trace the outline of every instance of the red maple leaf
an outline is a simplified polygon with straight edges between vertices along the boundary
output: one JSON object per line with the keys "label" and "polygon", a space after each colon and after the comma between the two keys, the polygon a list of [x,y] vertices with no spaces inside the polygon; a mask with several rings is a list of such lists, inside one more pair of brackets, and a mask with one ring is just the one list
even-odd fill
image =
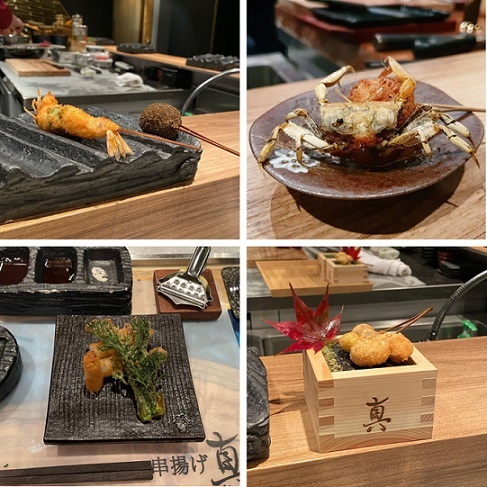
{"label": "red maple leaf", "polygon": [[361,248],[362,247],[342,247],[342,251],[352,257],[354,261],[358,261],[359,259]]}
{"label": "red maple leaf", "polygon": [[295,341],[287,348],[279,353],[285,353],[295,351],[313,349],[315,353],[321,350],[324,346],[326,341],[330,340],[336,336],[340,328],[340,322],[343,309],[335,316],[329,320],[328,286],[322,300],[314,312],[299,298],[290,283],[296,318],[297,321],[273,322],[266,320],[266,322]]}

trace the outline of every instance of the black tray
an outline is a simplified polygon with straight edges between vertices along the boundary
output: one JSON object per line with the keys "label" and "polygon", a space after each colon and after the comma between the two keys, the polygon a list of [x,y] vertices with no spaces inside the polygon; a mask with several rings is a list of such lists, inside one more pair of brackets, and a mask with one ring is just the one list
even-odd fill
{"label": "black tray", "polygon": [[[149,423],[143,423],[137,418],[135,405],[131,396],[123,396],[116,383],[106,384],[98,395],[90,396],[85,389],[82,364],[82,359],[90,343],[96,340],[93,336],[86,332],[83,325],[97,316],[61,316],[57,317],[49,401],[44,439],[45,443],[90,442],[123,442],[128,441],[175,442],[204,441],[205,435],[194,388],[181,319],[179,315],[173,314],[164,315],[146,315],[155,331],[150,346],[161,346],[168,351],[168,361],[162,367],[163,375],[160,385],[164,395],[167,410],[164,416]],[[113,316],[113,321],[119,326],[132,318],[131,316]]]}
{"label": "black tray", "polygon": [[205,54],[201,55],[196,55],[186,59],[186,65],[219,71],[223,71],[234,68],[239,68],[239,58],[232,56],[226,56],[219,54]]}
{"label": "black tray", "polygon": [[[67,247],[0,247],[0,314],[11,315],[48,315],[84,313],[89,314],[124,314],[131,312],[132,286],[132,271],[130,254],[126,248],[118,247]],[[67,263],[64,268],[59,267],[60,273],[53,274],[55,268],[49,268],[45,265],[54,262],[58,259],[62,259]]]}
{"label": "black tray", "polygon": [[[119,161],[108,156],[105,139],[90,140],[69,138],[49,133],[38,128],[29,114],[25,113],[16,118],[9,118],[0,114],[0,222],[45,214],[142,193],[180,183],[194,177],[202,151],[136,136],[122,135],[135,154]],[[136,118],[96,108],[86,108],[86,112],[97,117],[107,117],[122,127],[130,130],[141,131]],[[200,142],[195,138],[180,131],[177,140],[200,148]]]}
{"label": "black tray", "polygon": [[13,335],[4,327],[0,326],[0,401],[10,394],[20,379],[22,368],[21,356],[19,347]]}
{"label": "black tray", "polygon": [[312,14],[317,18],[323,21],[352,28],[364,28],[388,26],[394,26],[415,23],[436,22],[445,20],[449,17],[449,13],[431,9],[403,6],[390,6],[382,7],[376,6],[368,7],[347,2],[327,1],[328,8],[319,8],[311,9]]}

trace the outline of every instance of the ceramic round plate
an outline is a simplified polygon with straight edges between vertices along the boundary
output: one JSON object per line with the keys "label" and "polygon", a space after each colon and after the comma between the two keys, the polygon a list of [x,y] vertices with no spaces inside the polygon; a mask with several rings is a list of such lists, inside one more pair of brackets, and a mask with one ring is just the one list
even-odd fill
{"label": "ceramic round plate", "polygon": [[[357,200],[364,199],[375,199],[402,195],[428,187],[442,180],[464,165],[470,158],[468,154],[462,151],[440,133],[429,142],[433,153],[432,158],[421,154],[407,162],[395,163],[379,168],[370,168],[354,166],[334,161],[330,158],[304,172],[295,173],[283,168],[273,166],[268,162],[264,163],[264,170],[278,181],[291,189],[304,193],[324,198]],[[306,109],[314,120],[319,121],[319,110],[314,91],[310,91],[296,96],[281,103],[258,118],[251,127],[249,135],[252,153],[257,157],[273,129],[284,121],[287,114],[298,107]],[[416,91],[416,100],[420,103],[459,104],[436,87],[418,81]],[[475,147],[479,146],[484,133],[483,123],[473,113],[450,112],[451,116],[458,120],[469,129]],[[335,90],[330,90],[329,101],[344,101]],[[283,143],[291,150],[293,142],[289,140]],[[347,94],[350,84],[343,86],[342,92]]]}

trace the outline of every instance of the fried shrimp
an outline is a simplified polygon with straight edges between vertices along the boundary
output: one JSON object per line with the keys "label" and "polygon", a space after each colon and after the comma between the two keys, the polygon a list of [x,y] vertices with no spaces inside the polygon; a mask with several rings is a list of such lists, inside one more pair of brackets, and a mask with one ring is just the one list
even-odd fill
{"label": "fried shrimp", "polygon": [[38,89],[38,97],[32,103],[33,113],[29,112],[33,117],[38,127],[48,132],[60,135],[65,135],[83,138],[88,140],[106,137],[107,149],[109,156],[119,160],[126,157],[127,154],[133,154],[132,150],[119,134],[121,127],[106,117],[93,117],[81,109],[70,105],[59,104],[58,101],[50,91],[42,98]]}

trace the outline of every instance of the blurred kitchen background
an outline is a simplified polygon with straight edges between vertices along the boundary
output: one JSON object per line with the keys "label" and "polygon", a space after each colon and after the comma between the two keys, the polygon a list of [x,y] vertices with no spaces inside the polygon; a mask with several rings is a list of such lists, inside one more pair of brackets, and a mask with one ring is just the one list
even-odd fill
{"label": "blurred kitchen background", "polygon": [[[84,106],[93,105],[115,111],[137,115],[150,101],[164,101],[175,106],[186,114],[208,113],[239,110],[239,0],[202,0],[198,2],[187,0],[62,0],[12,0],[7,2],[15,14],[25,22],[25,36],[0,40],[0,53],[3,58],[41,58],[71,71],[69,92],[61,87],[62,72],[54,74],[55,66],[37,76],[44,76],[41,91],[53,83],[61,102]],[[1,67],[1,112],[14,117],[30,106],[33,96],[26,71],[12,70],[2,62]],[[127,74],[140,76],[139,84],[123,80],[119,90],[114,85],[119,75]],[[82,78],[80,73],[84,67],[95,71]],[[10,44],[20,47],[21,42],[25,49],[13,49]]]}
{"label": "blurred kitchen background", "polygon": [[272,355],[283,350],[291,343],[290,339],[280,333],[265,322],[294,321],[295,317],[289,283],[310,308],[315,309],[323,297],[328,281],[330,285],[329,295],[330,317],[335,316],[344,305],[341,333],[349,331],[358,323],[369,323],[377,329],[387,328],[404,321],[431,306],[433,310],[403,332],[414,342],[434,339],[456,339],[487,335],[487,247],[362,247],[359,262],[365,263],[368,271],[366,277],[359,276],[355,279],[333,282],[325,279],[320,262],[325,258],[333,260],[340,247],[249,247],[247,255],[247,326],[248,346],[256,348],[260,355]]}
{"label": "blurred kitchen background", "polygon": [[247,42],[248,56],[248,89],[322,77],[345,65],[351,65],[357,70],[381,67],[382,60],[389,55],[402,62],[459,54],[485,48],[485,0],[329,0],[325,1],[297,0],[247,0],[248,12]]}

